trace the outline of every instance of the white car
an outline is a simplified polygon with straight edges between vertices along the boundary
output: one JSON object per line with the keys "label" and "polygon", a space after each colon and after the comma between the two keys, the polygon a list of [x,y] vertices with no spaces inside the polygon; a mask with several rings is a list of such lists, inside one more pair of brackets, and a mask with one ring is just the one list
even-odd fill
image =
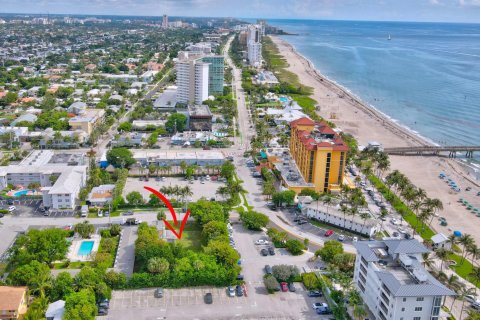
{"label": "white car", "polygon": [[8,208],[8,212],[12,212],[16,210],[16,207],[15,206],[11,206]]}
{"label": "white car", "polygon": [[391,222],[393,225],[398,225],[399,223],[397,219],[393,218],[392,217]]}
{"label": "white car", "polygon": [[270,243],[266,240],[264,240],[260,239],[256,241],[255,244],[258,245],[267,245]]}
{"label": "white car", "polygon": [[357,242],[358,241],[358,237],[354,236],[352,240],[353,242]]}
{"label": "white car", "polygon": [[345,240],[345,236],[343,235],[339,235],[338,237],[338,241],[344,242],[343,241]]}

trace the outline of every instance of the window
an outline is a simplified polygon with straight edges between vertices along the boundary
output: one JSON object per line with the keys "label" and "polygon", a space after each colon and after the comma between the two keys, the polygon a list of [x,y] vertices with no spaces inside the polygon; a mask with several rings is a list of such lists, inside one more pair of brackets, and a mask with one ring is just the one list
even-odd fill
{"label": "window", "polygon": [[415,311],[418,311],[416,312],[421,311],[422,311],[422,307],[415,307]]}
{"label": "window", "polygon": [[406,298],[404,296],[403,301],[404,302],[406,302]]}
{"label": "window", "polygon": [[424,301],[424,297],[418,297],[417,296],[416,301]]}
{"label": "window", "polygon": [[404,312],[405,310],[405,308],[402,308],[401,311]]}
{"label": "window", "polygon": [[413,320],[421,320],[421,317],[414,317]]}

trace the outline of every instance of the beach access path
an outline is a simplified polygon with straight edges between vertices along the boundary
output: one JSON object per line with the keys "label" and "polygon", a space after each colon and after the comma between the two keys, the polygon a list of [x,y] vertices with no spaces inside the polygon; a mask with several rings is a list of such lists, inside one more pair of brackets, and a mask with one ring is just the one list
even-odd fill
{"label": "beach access path", "polygon": [[[429,145],[430,143],[394,122],[386,116],[365,104],[361,100],[327,78],[314,68],[313,64],[301,55],[287,41],[275,36],[270,36],[289,65],[288,70],[298,75],[304,85],[314,88],[312,98],[316,100],[320,108],[319,115],[335,124],[345,132],[355,136],[360,145],[366,145],[370,141],[378,141],[385,147],[396,147],[422,145]],[[430,198],[438,198],[444,203],[444,209],[440,211],[439,215],[446,218],[449,224],[447,227],[441,227],[436,219],[432,224],[434,230],[449,235],[454,230],[459,230],[463,233],[471,234],[477,244],[480,244],[480,218],[470,213],[457,201],[461,196],[474,205],[480,208],[480,197],[475,195],[480,189],[467,181],[468,175],[461,165],[452,159],[433,157],[409,156],[390,156],[391,164],[391,170],[397,169],[408,177],[414,185],[424,189]],[[457,182],[462,191],[468,186],[474,187],[470,192],[463,191],[459,194],[454,192],[438,178],[439,172],[444,172]]]}

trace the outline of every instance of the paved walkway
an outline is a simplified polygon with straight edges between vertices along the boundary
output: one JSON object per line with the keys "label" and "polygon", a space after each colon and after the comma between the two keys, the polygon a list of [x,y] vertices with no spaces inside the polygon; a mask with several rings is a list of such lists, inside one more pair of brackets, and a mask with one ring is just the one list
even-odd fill
{"label": "paved walkway", "polygon": [[114,267],[115,271],[121,272],[125,273],[128,278],[133,274],[134,261],[135,257],[135,242],[137,238],[137,233],[138,227],[124,227],[122,231],[122,236],[121,236]]}

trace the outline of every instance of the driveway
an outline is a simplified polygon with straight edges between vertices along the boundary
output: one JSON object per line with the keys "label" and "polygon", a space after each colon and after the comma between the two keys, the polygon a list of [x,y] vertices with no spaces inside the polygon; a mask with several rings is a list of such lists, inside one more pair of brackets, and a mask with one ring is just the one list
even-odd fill
{"label": "driveway", "polygon": [[116,271],[125,273],[127,277],[131,276],[133,272],[135,257],[135,242],[137,238],[137,233],[138,227],[131,226],[127,226],[122,228],[122,233],[119,244],[115,261],[114,269]]}

